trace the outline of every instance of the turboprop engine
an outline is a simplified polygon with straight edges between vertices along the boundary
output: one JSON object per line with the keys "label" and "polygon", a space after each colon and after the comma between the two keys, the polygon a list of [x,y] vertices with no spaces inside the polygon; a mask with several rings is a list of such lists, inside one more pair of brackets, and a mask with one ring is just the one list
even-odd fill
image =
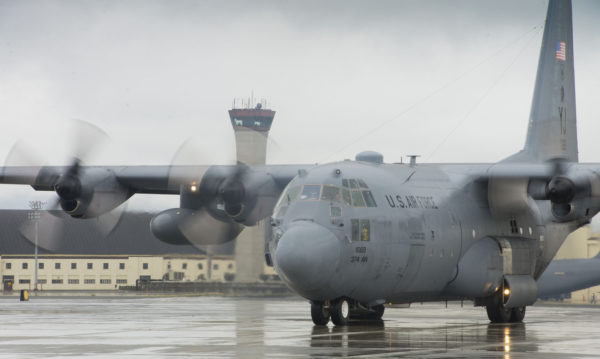
{"label": "turboprop engine", "polygon": [[256,172],[242,164],[231,166],[213,166],[204,171],[199,180],[190,182],[180,183],[180,207],[166,210],[156,215],[152,220],[150,225],[153,234],[162,241],[173,244],[187,244],[204,245],[221,244],[235,239],[242,230],[244,225],[251,226],[270,215],[275,204],[280,190],[271,176],[263,172]]}

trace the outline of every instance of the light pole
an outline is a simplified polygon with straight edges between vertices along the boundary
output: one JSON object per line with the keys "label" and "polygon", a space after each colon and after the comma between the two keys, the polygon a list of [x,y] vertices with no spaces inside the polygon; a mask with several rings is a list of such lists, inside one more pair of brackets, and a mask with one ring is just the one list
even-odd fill
{"label": "light pole", "polygon": [[28,213],[28,218],[34,222],[35,230],[35,238],[34,242],[35,246],[34,259],[34,291],[38,290],[37,286],[38,284],[38,233],[40,214],[40,210],[42,210],[46,202],[41,201],[29,201],[29,207],[33,210]]}

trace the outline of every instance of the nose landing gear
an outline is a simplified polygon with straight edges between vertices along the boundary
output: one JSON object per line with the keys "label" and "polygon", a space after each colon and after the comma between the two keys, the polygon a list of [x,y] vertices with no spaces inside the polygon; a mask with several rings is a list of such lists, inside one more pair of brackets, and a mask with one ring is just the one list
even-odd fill
{"label": "nose landing gear", "polygon": [[330,319],[337,326],[344,326],[348,325],[350,321],[381,321],[385,308],[383,304],[378,305],[371,307],[367,307],[354,300],[347,298],[340,298],[330,301],[311,301],[311,317],[315,325],[327,325]]}

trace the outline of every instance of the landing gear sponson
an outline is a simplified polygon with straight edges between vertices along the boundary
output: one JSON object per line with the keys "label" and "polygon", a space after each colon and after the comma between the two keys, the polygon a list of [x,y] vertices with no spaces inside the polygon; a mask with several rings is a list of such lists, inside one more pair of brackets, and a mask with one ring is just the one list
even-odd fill
{"label": "landing gear sponson", "polygon": [[383,304],[378,305],[371,307],[367,307],[354,300],[347,298],[339,298],[331,301],[311,301],[311,317],[315,325],[327,325],[330,319],[337,326],[343,326],[348,324],[350,320],[355,321],[381,321],[385,308]]}

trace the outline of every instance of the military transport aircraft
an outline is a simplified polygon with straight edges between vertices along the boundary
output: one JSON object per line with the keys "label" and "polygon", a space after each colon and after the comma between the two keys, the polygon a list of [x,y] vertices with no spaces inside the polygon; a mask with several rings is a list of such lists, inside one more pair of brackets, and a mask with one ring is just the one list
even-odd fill
{"label": "military transport aircraft", "polygon": [[243,228],[267,219],[273,228],[266,256],[289,287],[311,302],[311,316],[316,325],[325,325],[331,319],[335,325],[346,325],[350,319],[382,318],[385,303],[471,299],[478,306],[485,306],[491,322],[520,322],[524,319],[526,306],[533,304],[538,295],[537,281],[569,233],[587,223],[600,209],[600,164],[579,164],[575,106],[571,2],[567,0],[550,0],[547,15],[525,148],[499,163],[489,164],[385,164],[381,155],[364,151],[354,160],[317,165],[211,166],[135,166],[113,167],[86,166],[76,158],[70,166],[5,167],[0,182],[10,184],[27,184],[40,191],[55,191],[62,210],[75,218],[92,218],[112,210],[136,193],[180,195],[180,207],[166,210],[156,215],[151,222],[152,231],[161,240],[172,243],[215,244],[233,240]]}
{"label": "military transport aircraft", "polygon": [[576,291],[599,285],[600,285],[600,253],[592,258],[570,259],[565,259],[553,260],[546,269],[542,276],[538,280],[538,294],[539,298],[549,298],[561,296]]}

